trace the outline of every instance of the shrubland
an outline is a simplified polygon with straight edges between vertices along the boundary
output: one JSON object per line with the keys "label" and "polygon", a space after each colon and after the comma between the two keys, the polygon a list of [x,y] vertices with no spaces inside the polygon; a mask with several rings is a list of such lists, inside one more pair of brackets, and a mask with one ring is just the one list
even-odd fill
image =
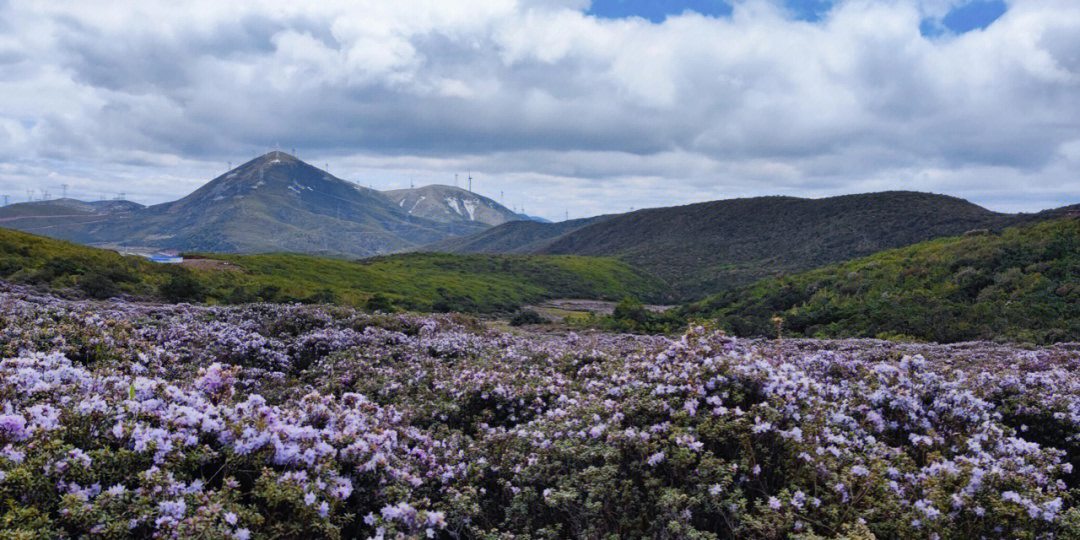
{"label": "shrubland", "polygon": [[1080,534],[1080,510],[1076,507],[1080,453],[1080,353],[1069,347],[1024,348],[983,343],[942,346],[867,340],[743,340],[695,326],[680,337],[501,333],[463,315],[373,315],[342,307],[256,304],[230,307],[66,300],[6,284],[0,300],[0,524],[12,537],[403,538],[971,538],[1072,538]]}
{"label": "shrubland", "polygon": [[962,236],[934,240],[811,271],[766,279],[744,288],[729,291],[677,311],[680,320],[713,320],[722,329],[741,336],[776,336],[774,318],[780,317],[787,335],[825,338],[846,337],[870,337],[945,342],[988,340],[1040,343],[1080,341],[1080,217],[994,231],[974,231]]}

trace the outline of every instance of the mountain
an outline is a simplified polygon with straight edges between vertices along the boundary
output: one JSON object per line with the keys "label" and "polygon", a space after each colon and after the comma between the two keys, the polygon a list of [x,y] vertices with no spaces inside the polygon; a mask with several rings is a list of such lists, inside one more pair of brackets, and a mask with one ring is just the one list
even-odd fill
{"label": "mountain", "polygon": [[678,297],[689,300],[750,283],[766,276],[807,270],[938,237],[956,235],[975,229],[999,230],[1004,227],[1048,219],[1059,213],[1015,214],[996,213],[959,198],[934,194],[898,191],[813,199],[786,197],[764,197],[715,201],[676,207],[647,209],[597,220],[562,233],[551,227],[532,230],[528,235],[504,225],[469,238],[430,246],[451,245],[450,251],[517,252],[617,257],[669,282]]}
{"label": "mountain", "polygon": [[410,215],[444,223],[481,223],[494,226],[524,218],[493,200],[460,188],[443,185],[429,185],[417,188],[393,190],[383,192],[387,197]]}
{"label": "mountain", "polygon": [[937,239],[802,273],[765,279],[751,286],[712,297],[683,310],[683,317],[715,319],[721,328],[740,336],[776,336],[775,316],[781,317],[784,336],[910,338],[941,342],[1000,340],[1045,343],[1080,340],[1080,215],[1045,222],[1009,228],[1000,232],[978,231],[960,236]]}
{"label": "mountain", "polygon": [[[40,232],[54,237],[86,244],[119,247],[231,253],[294,252],[351,257],[362,257],[398,251],[460,235],[471,234],[487,228],[486,224],[475,222],[442,222],[410,215],[381,193],[340,179],[282,152],[271,152],[242,165],[215,179],[180,200],[123,213],[110,214],[95,220],[76,220]],[[17,221],[8,224],[13,228],[35,232]]]}

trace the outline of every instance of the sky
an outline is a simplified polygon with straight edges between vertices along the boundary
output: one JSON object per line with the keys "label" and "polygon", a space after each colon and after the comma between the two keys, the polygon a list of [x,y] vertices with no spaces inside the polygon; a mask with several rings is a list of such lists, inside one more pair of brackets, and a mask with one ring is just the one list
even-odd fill
{"label": "sky", "polygon": [[146,204],[178,199],[235,165],[279,148],[345,179],[383,189],[460,181],[472,173],[474,190],[527,213],[553,219],[739,197],[777,195],[812,197],[900,189],[949,193],[999,211],[1031,211],[1080,202],[1080,3],[1073,0],[675,0],[667,2],[636,0],[404,0],[100,1],[0,0],[0,196],[16,202],[51,194],[92,200],[119,195]]}

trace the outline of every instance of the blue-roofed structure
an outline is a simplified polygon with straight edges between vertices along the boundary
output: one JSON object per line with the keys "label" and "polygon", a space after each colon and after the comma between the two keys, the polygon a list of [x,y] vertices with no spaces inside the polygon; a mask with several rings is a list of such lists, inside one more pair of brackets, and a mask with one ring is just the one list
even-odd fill
{"label": "blue-roofed structure", "polygon": [[151,262],[166,264],[174,264],[181,263],[184,261],[183,257],[179,256],[163,254],[155,254],[147,257]]}

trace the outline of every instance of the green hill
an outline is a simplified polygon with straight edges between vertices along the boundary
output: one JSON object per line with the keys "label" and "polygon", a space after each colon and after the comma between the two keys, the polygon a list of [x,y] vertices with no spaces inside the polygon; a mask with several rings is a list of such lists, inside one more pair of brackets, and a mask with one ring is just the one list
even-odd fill
{"label": "green hill", "polygon": [[630,296],[660,300],[666,292],[666,284],[617,260],[568,256],[406,254],[354,261],[288,254],[254,255],[214,255],[213,269],[154,264],[147,260],[0,228],[0,280],[99,298],[121,295],[136,298],[233,303],[260,301],[283,302],[292,301],[325,302],[372,308],[394,307],[419,310],[482,312],[509,311],[524,304],[557,297],[573,297],[612,300]]}
{"label": "green hill", "polygon": [[762,280],[752,286],[720,295],[681,310],[684,316],[717,319],[721,327],[739,336],[776,335],[773,316],[782,317],[784,335],[824,337],[909,337],[941,343],[981,339],[1037,342],[1080,341],[1080,218],[1070,218],[1006,229],[998,233],[980,231],[957,237],[938,239],[799,274]]}
{"label": "green hill", "polygon": [[734,289],[772,275],[804,271],[939,237],[958,235],[974,229],[1000,230],[1005,227],[1044,220],[1063,212],[1032,214],[999,214],[958,198],[936,194],[909,192],[884,192],[815,199],[787,197],[765,197],[724,200],[675,207],[647,209],[582,223],[549,224],[507,224],[467,237],[448,240],[424,249],[453,252],[505,252],[616,257],[671,283],[674,295],[683,300],[697,300],[728,289]]}

